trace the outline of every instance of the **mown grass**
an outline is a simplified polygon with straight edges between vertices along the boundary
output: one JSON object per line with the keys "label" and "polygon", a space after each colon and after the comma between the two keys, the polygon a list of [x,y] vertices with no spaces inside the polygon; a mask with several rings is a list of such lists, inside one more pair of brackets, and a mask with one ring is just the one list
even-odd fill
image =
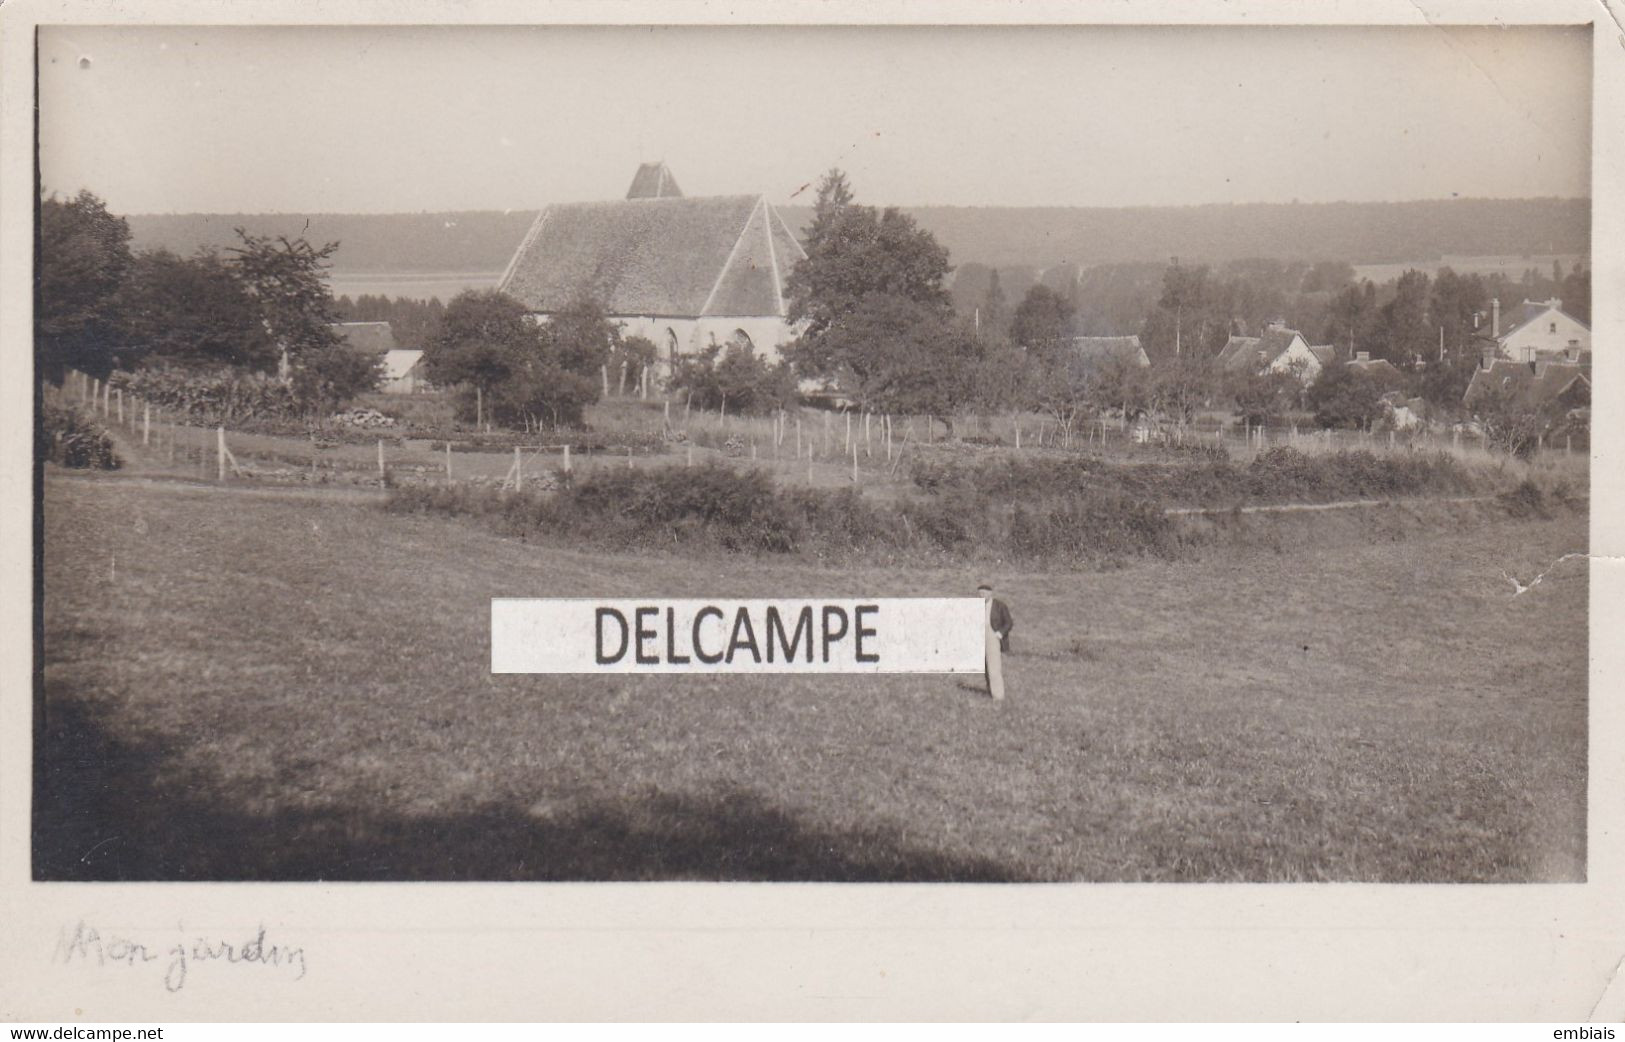
{"label": "mown grass", "polygon": [[[1587,541],[1584,516],[1488,524],[1397,541],[1349,534],[1174,563],[1146,562],[1108,573],[862,567],[733,556],[623,556],[526,544],[438,517],[386,515],[372,508],[53,475],[45,490],[45,771],[35,828],[35,875],[55,879],[318,879],[1275,880],[1502,881],[1583,879],[1586,759],[1586,567],[1572,560],[1517,597],[1501,571],[1527,580]],[[501,596],[963,595],[982,577],[994,579],[1018,618],[1004,704],[953,678],[497,677],[489,674],[489,598]]]}

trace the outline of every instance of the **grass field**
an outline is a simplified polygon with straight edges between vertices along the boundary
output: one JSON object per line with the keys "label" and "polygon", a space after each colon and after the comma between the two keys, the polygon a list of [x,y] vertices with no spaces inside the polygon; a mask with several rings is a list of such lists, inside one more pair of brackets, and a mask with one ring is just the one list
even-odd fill
{"label": "grass field", "polygon": [[36,788],[36,876],[54,879],[306,879],[1285,880],[1502,881],[1584,879],[1586,748],[1586,570],[1570,559],[1519,596],[1502,571],[1526,582],[1587,541],[1584,516],[1496,523],[1391,541],[1382,526],[1282,551],[1236,546],[1195,561],[1144,563],[1105,573],[993,574],[1018,618],[1004,704],[951,677],[648,678],[491,676],[488,599],[497,596],[966,595],[985,572],[846,569],[741,558],[615,557],[523,544],[442,518],[392,516],[354,499],[51,473],[46,479],[43,781]]}

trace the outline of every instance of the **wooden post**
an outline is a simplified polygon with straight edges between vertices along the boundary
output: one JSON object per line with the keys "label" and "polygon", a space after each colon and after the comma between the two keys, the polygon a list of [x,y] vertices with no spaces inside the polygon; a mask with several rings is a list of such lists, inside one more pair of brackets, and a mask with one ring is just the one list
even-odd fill
{"label": "wooden post", "polygon": [[1572,454],[1572,435],[1565,435],[1565,455],[1569,455]]}
{"label": "wooden post", "polygon": [[640,398],[645,401],[648,399],[649,385],[649,375],[650,369],[648,365],[644,365],[641,370],[640,375]]}
{"label": "wooden post", "polygon": [[572,472],[571,447],[567,442],[563,447],[562,456],[562,469],[565,474],[569,474]]}
{"label": "wooden post", "polygon": [[753,462],[757,460],[758,456],[758,448],[757,443],[753,438],[751,442],[751,458]]}
{"label": "wooden post", "polygon": [[863,417],[865,456],[872,456],[872,449],[870,437],[870,413],[866,410]]}
{"label": "wooden post", "polygon": [[122,388],[118,388],[116,394],[116,418],[118,423],[122,425],[124,422],[124,414]]}
{"label": "wooden post", "polygon": [[[514,458],[515,492],[522,491],[523,479],[522,452],[520,446],[515,445],[514,450]],[[380,455],[381,467],[382,465],[382,456]],[[382,443],[380,441],[380,453]]]}
{"label": "wooden post", "polygon": [[807,474],[809,485],[813,483],[814,478],[813,469],[814,446],[810,439],[807,448]]}
{"label": "wooden post", "polygon": [[892,423],[890,414],[884,414],[882,422],[886,461],[890,464],[892,457]]}
{"label": "wooden post", "polygon": [[381,482],[386,478],[386,469],[383,440],[378,438],[377,443],[377,461]]}
{"label": "wooden post", "polygon": [[607,364],[601,364],[601,375],[602,395],[605,399],[609,397],[609,380],[607,370]]}
{"label": "wooden post", "polygon": [[150,403],[143,402],[143,427],[142,440],[144,448],[150,444],[150,432],[151,426]]}
{"label": "wooden post", "polygon": [[223,425],[217,428],[217,480],[221,481],[225,480],[226,466],[226,449],[224,429]]}
{"label": "wooden post", "polygon": [[624,396],[627,371],[627,362],[623,359],[620,364],[617,386],[617,396]]}
{"label": "wooden post", "polygon": [[1019,450],[1021,447],[1021,427],[1018,419],[1015,424],[1015,448]]}
{"label": "wooden post", "polygon": [[663,413],[665,427],[670,428],[670,400],[668,399],[664,402]]}
{"label": "wooden post", "polygon": [[480,385],[476,385],[476,403],[477,407],[476,426],[477,430],[484,426],[483,407],[483,390]]}
{"label": "wooden post", "polygon": [[630,444],[627,449],[627,468],[630,470],[634,469],[633,450]]}
{"label": "wooden post", "polygon": [[845,421],[845,441],[843,447],[843,452],[851,449],[852,445],[852,433],[851,414],[849,410],[844,413]]}
{"label": "wooden post", "polygon": [[685,396],[684,411],[683,417],[686,431],[688,422],[692,395],[692,390]]}
{"label": "wooden post", "polygon": [[830,446],[830,415],[826,410],[823,414],[823,441],[822,450],[827,456]]}
{"label": "wooden post", "polygon": [[802,450],[801,423],[801,418],[799,412],[797,413],[795,426],[796,434],[796,455],[798,459],[801,455]]}
{"label": "wooden post", "polygon": [[445,444],[445,461],[446,476],[449,482],[453,478],[452,449],[451,442],[448,438]]}

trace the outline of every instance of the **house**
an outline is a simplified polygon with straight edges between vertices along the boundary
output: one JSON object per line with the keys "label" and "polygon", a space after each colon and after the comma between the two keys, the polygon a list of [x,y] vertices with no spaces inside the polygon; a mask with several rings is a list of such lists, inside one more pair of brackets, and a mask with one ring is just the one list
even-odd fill
{"label": "house", "polygon": [[1591,349],[1591,333],[1587,325],[1562,310],[1562,302],[1558,297],[1538,302],[1525,300],[1512,314],[1504,332],[1499,299],[1492,300],[1487,324],[1474,333],[1484,360],[1506,359],[1525,363],[1540,360],[1559,360],[1573,363],[1588,360]]}
{"label": "house", "polygon": [[1565,411],[1589,407],[1591,386],[1588,366],[1557,360],[1518,361],[1507,359],[1497,359],[1476,369],[1464,395],[1464,403],[1470,408],[1485,395],[1497,390],[1510,390],[1516,403],[1532,412],[1553,408]]}
{"label": "house", "polygon": [[1231,336],[1218,356],[1218,364],[1222,370],[1242,374],[1255,374],[1269,372],[1288,372],[1296,374],[1305,385],[1312,383],[1324,367],[1336,354],[1327,347],[1311,347],[1301,333],[1274,322],[1258,337]]}
{"label": "house", "polygon": [[379,386],[380,390],[386,393],[401,394],[421,393],[433,389],[423,374],[423,350],[393,349],[384,353],[383,358],[384,373]]}
{"label": "house", "polygon": [[696,353],[713,343],[741,342],[772,360],[795,333],[788,320],[784,286],[788,273],[806,254],[792,230],[763,195],[684,197],[664,163],[641,165],[624,200],[554,204],[541,211],[522,240],[497,287],[520,302],[538,322],[581,298],[594,299],[627,336],[642,336],[654,342],[668,368],[679,356]]}
{"label": "house", "polygon": [[1386,359],[1372,359],[1368,351],[1360,351],[1345,364],[1355,370],[1380,379],[1385,384],[1398,384],[1403,382],[1403,376],[1399,369]]}
{"label": "house", "polygon": [[1137,335],[1123,336],[1080,336],[1071,338],[1070,345],[1078,357],[1088,369],[1097,371],[1111,362],[1116,361],[1142,368],[1149,367],[1150,361]]}

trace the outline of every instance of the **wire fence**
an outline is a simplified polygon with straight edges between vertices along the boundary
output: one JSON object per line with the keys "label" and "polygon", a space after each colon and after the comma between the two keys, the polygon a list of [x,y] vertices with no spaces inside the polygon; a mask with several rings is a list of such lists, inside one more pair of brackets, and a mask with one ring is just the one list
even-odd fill
{"label": "wire fence", "polygon": [[[612,422],[625,446],[563,439],[527,444],[532,436],[486,433],[448,432],[437,437],[352,430],[336,441],[316,431],[304,436],[202,425],[182,410],[163,408],[96,377],[70,370],[62,386],[47,392],[88,412],[118,434],[127,451],[138,452],[145,464],[203,480],[375,486],[432,483],[487,484],[518,491],[555,488],[579,473],[609,467],[646,468],[721,463],[760,470],[782,482],[821,486],[882,486],[907,480],[906,461],[925,453],[964,450],[1079,454],[1147,461],[1185,459],[1184,450],[1213,446],[1240,463],[1274,447],[1288,446],[1307,453],[1365,450],[1378,453],[1449,452],[1471,461],[1504,462],[1482,432],[1465,428],[1370,431],[1308,429],[1289,424],[1266,426],[1205,420],[1171,428],[1131,422],[1119,417],[1068,423],[1036,414],[896,415],[855,410],[799,408],[756,417],[701,411],[680,402],[622,398]],[[1536,460],[1584,456],[1590,447],[1567,435],[1559,444],[1540,444]]]}

